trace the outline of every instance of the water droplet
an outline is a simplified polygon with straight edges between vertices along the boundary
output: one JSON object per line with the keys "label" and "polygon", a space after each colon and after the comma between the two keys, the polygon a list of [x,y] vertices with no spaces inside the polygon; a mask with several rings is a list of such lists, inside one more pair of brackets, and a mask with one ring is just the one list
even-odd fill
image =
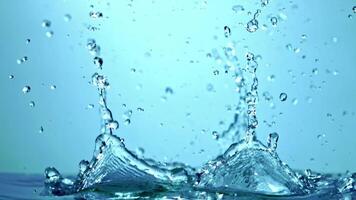
{"label": "water droplet", "polygon": [[312,103],[312,98],[311,97],[307,97],[306,100],[308,103]]}
{"label": "water droplet", "polygon": [[116,121],[109,121],[111,122],[107,123],[106,127],[107,125],[107,128],[114,130],[118,129],[119,127],[119,123]]}
{"label": "water droplet", "polygon": [[44,129],[42,125],[39,130],[39,133],[43,133],[44,131]]}
{"label": "water droplet", "polygon": [[298,103],[298,99],[296,98],[295,97],[292,101],[293,106],[294,105],[297,105]]}
{"label": "water droplet", "polygon": [[336,43],[338,42],[338,38],[337,37],[333,37],[332,40],[335,44]]}
{"label": "water droplet", "polygon": [[259,27],[258,22],[256,19],[253,19],[249,21],[246,26],[246,30],[251,33],[257,31]]}
{"label": "water droplet", "polygon": [[51,25],[51,21],[50,21],[46,19],[42,21],[42,27],[47,28],[49,28]]}
{"label": "water droplet", "polygon": [[292,51],[293,49],[292,45],[291,44],[287,44],[286,46],[287,50]]}
{"label": "water droplet", "polygon": [[35,107],[35,102],[34,101],[30,101],[29,105],[31,108]]}
{"label": "water droplet", "polygon": [[213,73],[215,75],[219,75],[219,70],[214,70]]}
{"label": "water droplet", "polygon": [[10,79],[14,79],[14,75],[9,75],[8,78]]}
{"label": "water droplet", "polygon": [[53,31],[47,31],[46,34],[47,37],[49,38],[53,37],[54,33]]}
{"label": "water droplet", "polygon": [[234,5],[232,8],[232,10],[236,13],[241,13],[245,10],[243,6],[241,5]]}
{"label": "water droplet", "polygon": [[94,108],[94,104],[88,104],[87,108],[89,109],[93,109]]}
{"label": "water droplet", "polygon": [[226,38],[230,37],[231,35],[231,29],[227,26],[225,26],[224,29],[224,34]]}
{"label": "water droplet", "polygon": [[354,7],[352,9],[355,14],[356,12],[356,6],[352,6]]}
{"label": "water droplet", "polygon": [[50,88],[51,90],[55,90],[57,88],[56,85],[51,85]]}
{"label": "water droplet", "polygon": [[277,25],[278,21],[277,17],[272,17],[270,20],[272,25],[275,26]]}
{"label": "water droplet", "polygon": [[100,69],[102,69],[103,61],[103,59],[99,57],[95,57],[93,61],[96,66]]}
{"label": "water droplet", "polygon": [[142,112],[144,112],[144,109],[140,107],[139,108],[138,106],[137,111]]}
{"label": "water droplet", "polygon": [[129,125],[131,122],[131,120],[130,119],[126,119],[124,122],[125,125]]}
{"label": "water droplet", "polygon": [[313,74],[316,75],[318,74],[318,69],[317,68],[313,68],[312,71]]}
{"label": "water droplet", "polygon": [[267,80],[271,82],[273,82],[275,79],[275,75],[271,75],[267,77]]}
{"label": "water droplet", "polygon": [[282,102],[287,100],[287,94],[285,93],[281,93],[279,97],[280,101],[282,101]]}
{"label": "water droplet", "polygon": [[166,95],[167,94],[171,94],[172,95],[174,93],[172,88],[170,87],[166,87],[165,90]]}
{"label": "water droplet", "polygon": [[23,58],[17,59],[17,64],[21,64],[27,61],[28,59],[28,57],[26,56],[21,57]]}
{"label": "water droplet", "polygon": [[26,39],[26,44],[28,44],[32,41],[30,39]]}
{"label": "water droplet", "polygon": [[95,43],[97,42],[93,39],[88,39],[87,42],[87,46],[86,46],[89,51],[90,54],[94,56],[96,55],[100,55],[100,46]]}
{"label": "water droplet", "polygon": [[103,17],[103,14],[101,12],[97,12],[91,11],[90,10],[89,15],[91,18],[99,18]]}
{"label": "water droplet", "polygon": [[213,139],[218,140],[219,139],[219,135],[217,131],[213,131],[212,133]]}
{"label": "water droplet", "polygon": [[141,147],[140,147],[136,149],[136,154],[139,156],[143,156],[145,152],[145,150]]}
{"label": "water droplet", "polygon": [[271,133],[270,133],[267,141],[267,145],[270,150],[274,151],[276,150],[279,137],[279,135],[275,132]]}
{"label": "water droplet", "polygon": [[208,83],[206,87],[207,91],[212,92],[214,90],[214,86],[210,83],[209,84]]}
{"label": "water droplet", "polygon": [[23,93],[25,94],[30,92],[31,91],[31,87],[29,86],[24,86],[22,90]]}
{"label": "water droplet", "polygon": [[268,5],[269,4],[269,0],[261,0],[261,7],[264,7]]}
{"label": "water droplet", "polygon": [[64,20],[67,22],[71,21],[72,18],[70,14],[65,14],[64,16]]}
{"label": "water droplet", "polygon": [[322,139],[326,137],[326,135],[324,134],[319,134],[318,136],[317,134],[317,139]]}

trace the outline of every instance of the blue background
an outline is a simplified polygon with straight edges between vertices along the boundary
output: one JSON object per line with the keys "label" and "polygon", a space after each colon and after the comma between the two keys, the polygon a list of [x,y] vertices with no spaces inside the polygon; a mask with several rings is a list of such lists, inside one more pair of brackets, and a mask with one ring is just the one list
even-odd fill
{"label": "blue background", "polygon": [[[259,1],[210,1],[206,0],[184,1],[164,0],[144,1],[64,0],[60,1],[2,0],[0,4],[1,13],[0,46],[1,63],[0,74],[0,172],[13,172],[42,173],[45,167],[54,166],[65,173],[77,173],[77,165],[81,159],[90,159],[94,148],[94,140],[100,132],[100,120],[97,104],[98,99],[96,89],[88,83],[92,74],[96,71],[93,59],[86,48],[87,38],[94,38],[101,47],[101,55],[104,60],[103,71],[109,80],[108,103],[120,125],[116,134],[124,138],[128,148],[134,150],[140,147],[145,149],[145,156],[162,161],[179,161],[198,166],[224,151],[212,136],[213,131],[222,132],[233,119],[234,112],[228,109],[237,103],[238,97],[233,79],[213,60],[205,55],[215,49],[220,49],[230,41],[224,37],[224,25],[231,27],[231,39],[237,43],[237,53],[242,60],[249,51],[262,56],[258,70],[260,102],[257,109],[260,124],[257,130],[258,138],[264,142],[270,132],[279,132],[278,152],[282,159],[292,167],[299,169],[310,168],[317,171],[332,172],[356,171],[355,147],[356,139],[354,128],[356,103],[355,76],[356,16],[351,9],[356,4],[350,0],[339,1],[333,0],[291,1],[286,2],[272,1],[262,9]],[[245,26],[257,9],[263,11],[258,18],[260,27],[256,33],[247,32]],[[99,19],[90,19],[89,11],[101,11],[104,17]],[[125,126],[123,113],[132,110],[131,123]],[[231,8],[235,5],[243,5],[245,10],[238,14]],[[284,103],[278,100],[280,92],[287,92],[288,98]],[[267,102],[262,95],[267,90],[274,98]],[[48,29],[40,25],[45,18],[52,22]],[[279,18],[277,25],[273,27],[269,19],[274,16]],[[16,60],[25,56],[29,57],[27,61],[19,65]],[[25,85],[31,86],[31,91],[25,94],[21,91]],[[98,31],[88,31],[88,25],[99,27]],[[55,34],[50,39],[46,35],[47,30]],[[173,90],[172,94],[164,92],[168,86]],[[29,106],[30,100],[36,103],[34,109]],[[71,15],[70,22],[65,20],[66,13]],[[292,51],[286,48],[287,44],[292,44]],[[292,104],[294,97],[299,101],[296,105]],[[220,70],[219,75],[214,75],[214,70]],[[50,89],[50,85],[57,85],[55,90]],[[88,108],[89,103],[96,106],[92,109]],[[315,67],[319,70],[317,74],[312,72]],[[268,79],[271,75],[275,76],[274,80]],[[274,109],[270,107],[271,102],[275,105]],[[9,79],[9,75],[14,75],[14,79]],[[28,37],[32,42],[26,44]],[[44,131],[39,133],[41,125]],[[136,109],[143,108],[143,112]]]}

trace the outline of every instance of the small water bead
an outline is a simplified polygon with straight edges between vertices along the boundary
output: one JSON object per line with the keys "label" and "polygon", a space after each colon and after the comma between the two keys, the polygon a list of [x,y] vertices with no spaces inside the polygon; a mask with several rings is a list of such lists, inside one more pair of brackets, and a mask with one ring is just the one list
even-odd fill
{"label": "small water bead", "polygon": [[56,88],[56,85],[51,85],[50,88],[52,90],[56,90],[57,86]]}
{"label": "small water bead", "polygon": [[26,56],[21,57],[23,58],[17,59],[17,64],[21,64],[27,61],[28,59],[28,57]]}
{"label": "small water bead", "polygon": [[140,107],[139,108],[138,106],[137,111],[142,112],[144,112],[144,109]]}
{"label": "small water bead", "polygon": [[35,107],[35,102],[34,101],[30,101],[29,105],[31,108]]}
{"label": "small water bead", "polygon": [[219,70],[214,70],[213,73],[215,75],[219,75]]}
{"label": "small water bead", "polygon": [[318,74],[318,69],[317,68],[313,68],[312,71],[313,74],[316,75]]}
{"label": "small water bead", "polygon": [[167,94],[171,94],[171,96],[174,92],[172,88],[170,87],[166,87],[165,90],[166,95]]}
{"label": "small water bead", "polygon": [[356,13],[356,6],[353,6],[352,11],[353,9],[353,13]]}
{"label": "small water bead", "polygon": [[269,4],[269,0],[261,0],[261,7],[264,7],[268,5]]}
{"label": "small water bead", "polygon": [[94,108],[94,104],[88,104],[87,108],[89,109],[93,109]]}
{"label": "small water bead", "polygon": [[291,44],[287,44],[286,47],[287,50],[292,51],[293,49],[292,45]]}
{"label": "small water bead", "polygon": [[277,25],[278,21],[277,17],[272,17],[270,20],[272,25],[275,26]]}
{"label": "small water bead", "polygon": [[116,121],[111,121],[106,125],[107,127],[107,128],[115,130],[119,128],[119,123]]}
{"label": "small water bead", "polygon": [[271,82],[273,82],[275,79],[275,75],[271,75],[267,77],[267,80]]}
{"label": "small water bead", "polygon": [[96,56],[93,61],[96,66],[100,69],[102,69],[103,61],[103,59],[101,58]]}
{"label": "small water bead", "polygon": [[130,119],[126,119],[124,122],[125,125],[130,125],[131,121]]}
{"label": "small water bead", "polygon": [[86,46],[89,51],[90,54],[94,56],[96,55],[100,55],[100,46],[95,43],[97,42],[93,39],[88,39],[87,42],[87,46]]}
{"label": "small water bead", "polygon": [[48,38],[52,38],[54,34],[54,32],[52,31],[48,31],[47,30],[46,35]]}
{"label": "small water bead", "polygon": [[29,86],[24,86],[22,90],[23,93],[25,94],[30,92],[31,91],[31,87]]}
{"label": "small water bead", "polygon": [[258,22],[256,19],[253,19],[249,21],[246,26],[246,30],[251,33],[252,33],[257,31],[259,27]]}
{"label": "small water bead", "polygon": [[270,150],[274,151],[276,150],[279,137],[278,133],[274,132],[272,133],[270,133],[267,141],[267,145]]}
{"label": "small water bead", "polygon": [[48,28],[51,26],[51,21],[50,21],[46,19],[44,20],[43,20],[41,25],[43,26],[41,27]]}
{"label": "small water bead", "polygon": [[245,9],[242,5],[234,5],[233,7],[232,5],[232,10],[236,13],[241,13],[246,10]]}
{"label": "small water bead", "polygon": [[218,140],[219,139],[219,135],[217,131],[213,131],[212,133],[213,139]]}
{"label": "small water bead", "polygon": [[292,101],[293,106],[294,105],[297,105],[298,103],[298,99],[296,98],[295,97]]}
{"label": "small water bead", "polygon": [[98,12],[90,11],[89,14],[90,17],[93,18],[99,18],[103,17],[103,14],[101,12],[97,11]]}
{"label": "small water bead", "polygon": [[312,103],[312,98],[311,97],[307,97],[306,99],[307,103],[310,103],[308,104]]}
{"label": "small water bead", "polygon": [[42,125],[39,130],[39,133],[43,133],[44,131],[44,129]]}
{"label": "small water bead", "polygon": [[71,21],[72,18],[70,14],[65,14],[64,17],[64,21],[68,22]]}
{"label": "small water bead", "polygon": [[30,39],[26,39],[26,44],[28,44],[32,41]]}
{"label": "small water bead", "polygon": [[9,75],[8,78],[10,79],[14,79],[14,75]]}
{"label": "small water bead", "polygon": [[280,101],[282,101],[282,102],[287,100],[287,94],[285,93],[281,93],[279,97]]}
{"label": "small water bead", "polygon": [[224,34],[226,38],[230,37],[231,35],[231,29],[227,26],[225,26],[224,29]]}

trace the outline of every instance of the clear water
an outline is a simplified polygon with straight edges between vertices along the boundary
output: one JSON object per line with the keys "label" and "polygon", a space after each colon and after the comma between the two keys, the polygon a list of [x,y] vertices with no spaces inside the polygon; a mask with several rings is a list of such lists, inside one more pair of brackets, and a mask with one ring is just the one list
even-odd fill
{"label": "clear water", "polygon": [[[262,122],[257,115],[259,102],[266,99],[271,109],[275,109],[276,100],[282,103],[289,101],[294,106],[299,104],[298,98],[290,97],[287,91],[282,91],[273,97],[268,91],[261,92],[259,81],[259,72],[265,69],[262,65],[265,55],[255,53],[258,49],[249,47],[248,40],[255,38],[255,34],[266,30],[272,41],[274,32],[283,34],[283,29],[277,29],[280,24],[288,20],[286,15],[281,12],[287,6],[297,10],[298,5],[290,2],[285,5],[272,1],[262,0],[251,4],[249,10],[241,3],[229,4],[229,11],[243,19],[237,26],[221,25],[218,37],[224,38],[216,46],[204,51],[203,58],[214,64],[213,76],[226,75],[224,80],[236,95],[233,103],[228,110],[233,110],[233,120],[226,120],[225,128],[221,131],[212,131],[207,137],[212,138],[221,151],[213,153],[205,161],[195,164],[179,160],[164,161],[147,157],[142,147],[133,152],[126,144],[122,126],[130,126],[133,112],[130,108],[123,113],[123,124],[115,115],[110,103],[110,88],[115,86],[111,81],[116,75],[108,73],[107,68],[114,67],[105,57],[107,50],[98,41],[103,37],[99,34],[104,23],[115,23],[102,11],[98,11],[97,7],[111,7],[110,2],[93,2],[89,7],[85,31],[94,33],[81,38],[81,48],[87,52],[87,58],[94,67],[94,73],[85,75],[90,78],[89,84],[98,91],[98,103],[87,104],[87,109],[97,108],[100,112],[100,132],[95,141],[94,154],[90,160],[82,160],[79,164],[79,172],[75,175],[64,176],[54,167],[46,167],[44,175],[27,175],[7,173],[1,173],[1,199],[135,199],[139,198],[184,199],[356,199],[356,176],[354,172],[331,173],[311,171],[306,165],[305,170],[292,169],[278,157],[279,134],[275,132],[268,133],[266,144],[257,133]],[[48,39],[54,39],[58,33],[50,29],[54,26],[50,20],[44,18],[40,24],[45,31],[44,36]],[[168,101],[177,91],[171,87],[166,86],[161,101]],[[196,1],[194,9],[204,9],[210,5],[208,1]],[[288,43],[282,47],[296,54],[300,52],[300,48]],[[18,65],[24,65],[32,59],[24,55],[16,60]],[[29,84],[22,87],[22,95],[30,95],[33,89]],[[350,6],[344,21],[352,19],[354,8]],[[318,134],[317,139],[327,145],[326,134]],[[64,21],[68,23],[72,21],[72,14],[64,14]],[[280,8],[276,11],[267,10],[273,4],[278,4]],[[207,92],[214,92],[215,88],[211,83],[206,86]],[[52,92],[57,91],[57,85],[52,83],[48,87]],[[304,43],[309,38],[302,33],[300,44]],[[31,108],[36,108],[36,101],[30,101],[27,105]],[[41,125],[38,131],[39,135],[45,133],[46,129]],[[244,38],[239,38],[235,31],[247,34]],[[276,77],[272,74],[266,77],[271,83]],[[174,116],[174,113],[165,113],[162,118]],[[136,112],[145,112],[144,107],[137,107]],[[134,1],[129,1],[127,6],[135,8]],[[315,75],[319,73],[317,68],[313,68],[311,73]],[[148,51],[143,55],[150,58],[153,53]],[[25,45],[32,44],[32,39],[26,39]],[[335,76],[340,72],[325,70]],[[331,41],[336,44],[339,38],[333,37]],[[137,69],[133,66],[130,73],[136,73]],[[311,104],[312,98],[307,96],[306,101]],[[202,132],[210,132],[210,128],[206,127]],[[9,75],[8,79],[12,80],[17,76]],[[327,113],[327,118],[332,118],[333,114]],[[187,44],[195,41],[188,38]],[[200,63],[191,59],[189,63]],[[300,59],[306,59],[306,55],[302,55]],[[127,85],[121,82],[122,88]],[[293,82],[297,79],[292,75]],[[146,86],[139,84],[139,88]],[[293,73],[292,69],[287,73]]]}

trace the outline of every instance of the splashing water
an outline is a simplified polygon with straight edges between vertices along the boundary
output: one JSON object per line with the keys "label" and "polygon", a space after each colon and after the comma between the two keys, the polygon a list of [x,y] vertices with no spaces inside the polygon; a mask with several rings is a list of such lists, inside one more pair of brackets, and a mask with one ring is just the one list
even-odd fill
{"label": "splashing water", "polygon": [[[219,59],[223,61],[225,70],[232,73],[232,78],[240,95],[237,104],[234,119],[227,129],[220,134],[214,131],[212,135],[220,142],[229,143],[229,147],[223,154],[208,162],[198,169],[193,168],[181,163],[160,163],[150,159],[142,158],[125,147],[124,139],[114,134],[120,125],[115,119],[107,103],[106,93],[110,85],[108,79],[102,72],[104,60],[100,55],[100,47],[95,40],[90,38],[86,46],[89,52],[93,57],[93,64],[97,66],[97,71],[92,76],[91,84],[97,88],[99,99],[98,106],[100,111],[101,121],[101,134],[96,138],[93,158],[89,161],[80,161],[78,175],[74,178],[64,178],[56,168],[48,167],[45,171],[45,178],[46,194],[58,196],[76,194],[95,199],[94,195],[87,192],[100,192],[120,198],[162,198],[215,199],[233,199],[246,196],[255,198],[290,197],[308,198],[309,197],[322,198],[327,197],[338,198],[348,194],[353,195],[356,189],[356,174],[336,175],[315,173],[310,170],[304,172],[293,170],[285,163],[280,160],[276,151],[279,135],[274,132],[270,134],[265,145],[257,139],[256,130],[258,123],[256,106],[259,100],[257,71],[258,65],[258,58],[251,52],[247,52],[243,62],[245,67],[239,67],[241,63],[238,58],[235,42],[229,42],[222,49],[213,49],[211,54],[213,59]],[[246,28],[248,32],[255,32],[259,29],[257,18],[262,10],[257,10],[252,20],[248,22]],[[231,28],[224,26],[224,35],[228,40],[231,36]],[[89,15],[90,18],[101,18],[104,14],[92,11]],[[280,93],[280,100],[285,101],[288,94]],[[46,19],[42,25],[47,28],[52,24]],[[166,93],[173,94],[173,89],[167,86]],[[264,8],[269,2],[264,0],[260,2]],[[277,24],[277,19],[273,18],[272,23]],[[25,93],[29,92],[30,88],[26,89]]]}

